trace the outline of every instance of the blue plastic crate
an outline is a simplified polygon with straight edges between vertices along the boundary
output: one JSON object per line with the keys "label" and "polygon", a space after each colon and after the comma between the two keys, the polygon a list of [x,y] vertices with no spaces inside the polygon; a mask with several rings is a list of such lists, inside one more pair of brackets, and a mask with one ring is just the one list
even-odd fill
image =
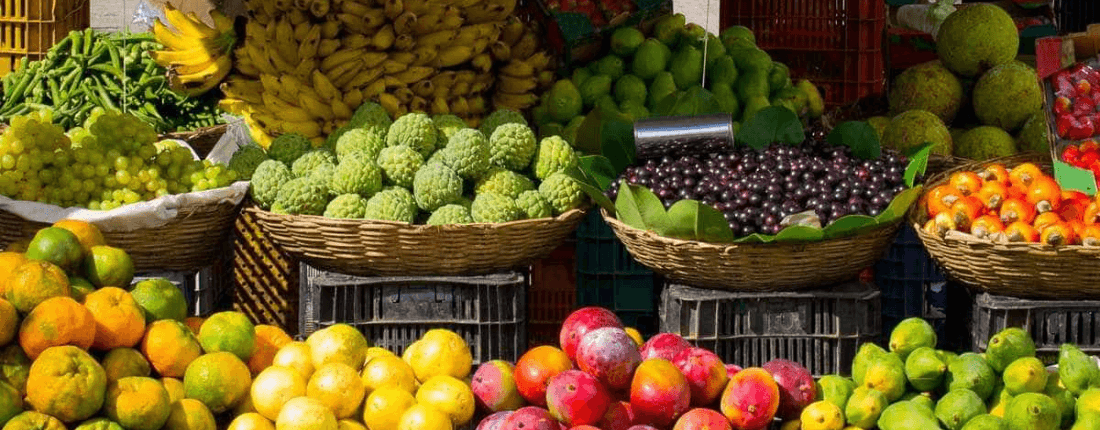
{"label": "blue plastic crate", "polygon": [[888,333],[901,320],[911,317],[921,317],[940,327],[947,316],[946,279],[943,273],[931,258],[911,226],[905,225],[900,230],[898,237],[888,249],[886,256],[874,264],[875,282],[882,293],[882,312],[884,333]]}
{"label": "blue plastic crate", "polygon": [[597,212],[592,211],[577,229],[577,307],[598,306],[614,311],[626,325],[635,327],[642,333],[647,335],[656,334],[658,323],[659,281],[654,273],[634,259]]}
{"label": "blue plastic crate", "polygon": [[603,220],[598,211],[591,211],[578,227],[577,232],[577,263],[578,273],[597,275],[647,275],[652,276],[653,272],[636,261],[629,253],[623,244],[618,240],[613,231]]}

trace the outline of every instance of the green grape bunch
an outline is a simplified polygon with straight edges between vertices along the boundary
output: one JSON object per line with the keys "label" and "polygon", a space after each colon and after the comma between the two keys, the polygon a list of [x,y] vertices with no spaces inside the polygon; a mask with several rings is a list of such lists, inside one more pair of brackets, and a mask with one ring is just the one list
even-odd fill
{"label": "green grape bunch", "polygon": [[0,194],[18,200],[42,202],[64,207],[82,207],[94,210],[107,210],[163,196],[225,187],[237,180],[240,175],[225,165],[204,160],[195,160],[189,148],[171,140],[158,141],[158,135],[151,125],[137,116],[115,110],[97,108],[92,111],[84,125],[67,131],[53,122],[52,112],[45,110],[32,112],[26,115],[13,117],[9,128],[0,135]]}

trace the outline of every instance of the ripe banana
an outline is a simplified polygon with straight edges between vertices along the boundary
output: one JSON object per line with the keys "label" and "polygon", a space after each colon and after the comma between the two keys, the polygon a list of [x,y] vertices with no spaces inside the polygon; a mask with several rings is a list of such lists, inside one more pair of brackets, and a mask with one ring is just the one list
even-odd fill
{"label": "ripe banana", "polygon": [[337,50],[341,48],[341,44],[340,40],[330,39],[324,39],[320,41],[317,53],[317,56],[322,57],[327,57],[333,55]]}
{"label": "ripe banana", "polygon": [[430,65],[438,55],[438,50],[432,48],[418,47],[412,52],[416,55],[416,59],[410,65],[417,66]]}
{"label": "ripe banana", "polygon": [[396,35],[392,24],[388,24],[379,29],[373,36],[371,41],[374,48],[380,51],[388,50],[395,42]]}
{"label": "ripe banana", "polygon": [[513,15],[510,15],[503,26],[500,39],[504,44],[510,46],[516,44],[524,34],[527,28],[519,18]]}
{"label": "ripe banana", "polygon": [[390,75],[406,85],[410,85],[428,78],[437,70],[431,67],[421,66],[414,66],[400,72]]}
{"label": "ripe banana", "polygon": [[170,88],[177,92],[181,93],[190,97],[194,97],[202,94],[214,88],[229,74],[232,69],[232,63],[229,56],[220,56],[215,61],[210,63],[207,67],[199,71],[193,73],[181,75],[170,69],[168,79]]}
{"label": "ripe banana", "polygon": [[338,98],[339,98],[339,93],[337,89],[327,77],[325,74],[318,70],[314,70],[311,77],[314,88],[324,101],[329,102]]}
{"label": "ripe banana", "polygon": [[210,27],[203,23],[193,14],[186,14],[172,6],[170,2],[165,4],[165,16],[169,24],[179,32],[182,36],[196,39],[211,38],[215,38],[221,34],[216,28]]}
{"label": "ripe banana", "polygon": [[352,33],[344,37],[342,43],[344,48],[351,49],[357,49],[366,47],[370,45],[373,39],[364,35],[356,33]]}
{"label": "ripe banana", "polygon": [[309,5],[309,11],[314,17],[321,18],[325,17],[329,11],[331,6],[330,0],[312,0]]}
{"label": "ripe banana", "polygon": [[353,110],[339,98],[331,100],[332,110],[334,114],[337,119],[345,120],[350,119],[353,114]]}
{"label": "ripe banana", "polygon": [[511,59],[511,46],[506,43],[502,40],[498,40],[490,46],[490,51],[492,54],[494,60],[499,61],[505,61]]}
{"label": "ripe banana", "polygon": [[535,69],[532,65],[525,61],[517,60],[513,60],[499,69],[500,74],[520,78],[530,77],[535,75]]}
{"label": "ripe banana", "polygon": [[335,118],[333,111],[329,104],[311,96],[303,96],[301,99],[302,107],[319,117],[327,121],[332,120]]}
{"label": "ripe banana", "polygon": [[410,64],[417,60],[417,55],[413,52],[401,51],[389,52],[388,59],[399,63]]}
{"label": "ripe banana", "polygon": [[455,45],[440,51],[435,61],[435,66],[440,68],[447,67],[452,67],[470,60],[474,56],[474,51],[471,46],[463,45]]}
{"label": "ripe banana", "polygon": [[321,40],[321,26],[315,26],[317,25],[311,27],[299,46],[298,49],[297,54],[300,59],[312,58],[316,56],[318,51]]}
{"label": "ripe banana", "polygon": [[382,93],[377,96],[378,102],[392,117],[397,117],[404,113],[399,101],[394,95],[387,93]]}
{"label": "ripe banana", "polygon": [[410,35],[414,34],[414,30],[417,20],[417,16],[410,11],[404,11],[394,19],[394,28],[397,34],[402,35]]}
{"label": "ripe banana", "polygon": [[422,112],[426,111],[429,105],[429,101],[422,97],[414,96],[409,103],[409,110],[415,112]]}
{"label": "ripe banana", "polygon": [[321,62],[320,66],[322,71],[327,72],[340,65],[356,59],[362,56],[366,53],[366,50],[361,48],[357,49],[351,49],[345,48],[325,57]]}
{"label": "ripe banana", "polygon": [[336,37],[340,32],[342,25],[341,21],[333,20],[328,20],[321,24],[322,31],[321,34],[322,38],[327,39],[332,39]]}
{"label": "ripe banana", "polygon": [[459,97],[451,100],[449,106],[450,104],[450,109],[453,114],[461,116],[469,114],[470,110],[469,104],[465,98]]}
{"label": "ripe banana", "polygon": [[450,108],[448,104],[446,99],[442,97],[433,97],[431,104],[431,114],[450,114]]}
{"label": "ripe banana", "polygon": [[448,30],[442,30],[426,34],[419,37],[416,41],[416,47],[424,47],[437,48],[446,44],[451,44],[452,39],[456,38],[458,31],[453,29]]}
{"label": "ripe banana", "polygon": [[345,93],[343,101],[349,107],[353,106],[357,107],[361,105],[363,100],[363,94],[361,90],[357,89],[353,89]]}
{"label": "ripe banana", "polygon": [[538,101],[538,96],[534,94],[512,94],[497,92],[493,97],[493,102],[495,106],[499,108],[502,107],[518,110],[523,110],[535,105]]}
{"label": "ripe banana", "polygon": [[489,73],[492,68],[493,62],[491,55],[487,53],[482,53],[475,56],[471,59],[471,64],[477,69],[483,73]]}
{"label": "ripe banana", "polygon": [[379,95],[383,93],[386,89],[385,81],[382,79],[377,79],[368,85],[362,90],[364,99],[368,99]]}
{"label": "ripe banana", "polygon": [[347,87],[356,90],[374,82],[383,74],[381,67],[372,67],[360,71],[348,82]]}
{"label": "ripe banana", "polygon": [[413,84],[411,88],[415,95],[426,98],[431,97],[434,95],[435,90],[430,80],[422,80]]}
{"label": "ripe banana", "polygon": [[534,54],[538,47],[538,35],[532,32],[527,32],[518,41],[511,46],[512,58],[517,59],[525,59]]}
{"label": "ripe banana", "polygon": [[393,48],[398,51],[411,51],[416,45],[416,40],[409,34],[399,34],[396,38],[394,43]]}
{"label": "ripe banana", "polygon": [[263,90],[262,84],[258,81],[235,78],[232,77],[221,84],[220,88],[227,98],[234,99],[251,104],[262,104],[261,94]]}
{"label": "ripe banana", "polygon": [[538,87],[539,83],[536,77],[519,78],[506,75],[499,75],[497,79],[497,90],[501,92],[513,94],[523,94],[531,92]]}

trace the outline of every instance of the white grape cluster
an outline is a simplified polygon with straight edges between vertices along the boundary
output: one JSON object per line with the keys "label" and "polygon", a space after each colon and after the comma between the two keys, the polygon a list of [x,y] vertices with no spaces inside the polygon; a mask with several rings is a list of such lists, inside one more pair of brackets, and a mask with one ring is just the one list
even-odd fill
{"label": "white grape cluster", "polygon": [[194,160],[189,149],[173,141],[158,141],[155,129],[135,116],[119,111],[96,109],[84,125],[66,132],[52,121],[52,112],[44,110],[13,118],[9,127],[0,137],[0,194],[17,200],[34,201],[66,207],[83,207],[95,210],[107,210],[167,195],[225,187],[235,181],[238,175],[223,164]]}

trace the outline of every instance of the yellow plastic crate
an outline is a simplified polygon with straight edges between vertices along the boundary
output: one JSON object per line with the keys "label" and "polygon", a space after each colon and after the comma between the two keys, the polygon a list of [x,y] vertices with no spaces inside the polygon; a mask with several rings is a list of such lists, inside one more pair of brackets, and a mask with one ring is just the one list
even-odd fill
{"label": "yellow plastic crate", "polygon": [[83,30],[90,26],[90,9],[89,0],[0,0],[0,77],[16,69],[20,58],[25,56],[32,60],[40,59],[47,50],[73,30]]}

